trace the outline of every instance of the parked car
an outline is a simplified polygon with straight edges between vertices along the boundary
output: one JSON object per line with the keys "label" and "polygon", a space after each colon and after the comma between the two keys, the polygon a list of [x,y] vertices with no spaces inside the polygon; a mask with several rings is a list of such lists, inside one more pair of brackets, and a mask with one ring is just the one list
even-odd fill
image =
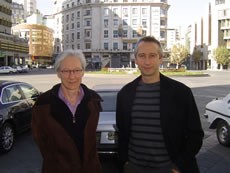
{"label": "parked car", "polygon": [[0,69],[0,74],[8,74],[17,73],[17,70],[9,66],[1,66]]}
{"label": "parked car", "polygon": [[29,84],[28,83],[12,81],[0,80],[0,152],[7,152],[11,150],[14,144],[16,135],[30,128],[31,118],[32,109],[31,109],[40,93],[38,90]]}
{"label": "parked car", "polygon": [[224,146],[230,146],[230,92],[229,94],[222,98],[217,98],[206,105],[206,108],[204,116],[205,116],[210,124],[210,129],[216,129],[216,132],[217,138],[220,144],[221,144]]}
{"label": "parked car", "polygon": [[116,154],[117,152],[117,143],[116,122],[115,118],[116,110],[116,100],[117,94],[121,87],[121,85],[98,85],[93,88],[102,98],[103,99],[102,106],[103,111],[100,114],[99,120],[97,128],[97,145],[98,153],[101,154]]}
{"label": "parked car", "polygon": [[18,73],[27,73],[29,69],[27,68],[29,67],[24,66],[26,65],[22,66],[24,65],[19,66],[21,65],[16,65],[12,66],[12,67],[17,70]]}

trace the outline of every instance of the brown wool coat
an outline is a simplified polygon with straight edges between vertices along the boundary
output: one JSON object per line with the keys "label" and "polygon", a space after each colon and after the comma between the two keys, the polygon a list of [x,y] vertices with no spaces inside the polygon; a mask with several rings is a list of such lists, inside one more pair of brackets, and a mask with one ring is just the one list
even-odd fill
{"label": "brown wool coat", "polygon": [[96,133],[97,124],[99,116],[99,112],[101,108],[98,103],[99,98],[95,97],[90,99],[87,106],[90,110],[90,114],[85,127],[84,134],[84,147],[83,162],[80,157],[79,152],[73,140],[66,131],[50,114],[50,105],[43,102],[47,102],[49,93],[44,93],[38,100],[39,104],[36,104],[33,109],[32,122],[32,133],[33,137],[39,148],[43,158],[42,173],[101,173],[101,167],[96,147]]}

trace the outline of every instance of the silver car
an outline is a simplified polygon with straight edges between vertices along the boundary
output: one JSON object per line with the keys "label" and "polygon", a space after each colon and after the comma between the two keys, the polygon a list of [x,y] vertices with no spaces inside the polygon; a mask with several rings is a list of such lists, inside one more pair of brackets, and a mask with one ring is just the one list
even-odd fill
{"label": "silver car", "polygon": [[116,100],[117,94],[121,87],[121,85],[97,85],[97,86],[93,88],[102,98],[103,99],[102,106],[103,111],[100,114],[99,120],[97,128],[97,143],[98,153],[103,154],[116,154],[117,152],[117,139],[115,113],[116,115],[115,109],[116,111]]}

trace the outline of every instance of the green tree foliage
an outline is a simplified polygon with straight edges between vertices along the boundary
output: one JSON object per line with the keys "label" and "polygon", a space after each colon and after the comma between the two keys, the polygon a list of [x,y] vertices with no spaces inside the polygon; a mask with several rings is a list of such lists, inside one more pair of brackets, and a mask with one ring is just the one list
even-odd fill
{"label": "green tree foliage", "polygon": [[189,53],[187,48],[184,48],[186,47],[180,44],[176,44],[175,46],[174,44],[171,50],[170,62],[174,64],[181,64],[187,57]]}
{"label": "green tree foliage", "polygon": [[192,56],[195,62],[199,62],[202,56],[203,55],[201,51],[197,49],[196,48],[193,52]]}
{"label": "green tree foliage", "polygon": [[217,48],[214,50],[214,57],[218,64],[224,65],[228,65],[230,62],[230,50],[228,50],[225,46],[221,46]]}

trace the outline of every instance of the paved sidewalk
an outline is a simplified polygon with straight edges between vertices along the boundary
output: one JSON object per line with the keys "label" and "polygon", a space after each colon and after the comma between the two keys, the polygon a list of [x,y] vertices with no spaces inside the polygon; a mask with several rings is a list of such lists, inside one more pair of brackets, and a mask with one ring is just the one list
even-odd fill
{"label": "paved sidewalk", "polygon": [[214,134],[205,139],[202,147],[197,157],[198,164],[200,168],[200,172],[203,173],[230,173],[230,148],[226,147],[223,146],[218,143],[215,132]]}

